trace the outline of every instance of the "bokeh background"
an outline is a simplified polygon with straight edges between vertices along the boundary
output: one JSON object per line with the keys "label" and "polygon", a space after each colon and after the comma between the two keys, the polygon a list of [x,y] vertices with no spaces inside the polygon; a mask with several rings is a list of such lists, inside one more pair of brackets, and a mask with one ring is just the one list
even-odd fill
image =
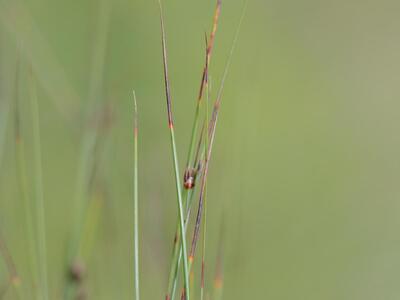
{"label": "bokeh background", "polygon": [[[224,299],[327,300],[394,300],[400,297],[399,181],[400,171],[400,100],[399,81],[400,59],[400,1],[250,0],[225,88],[210,174],[208,194],[207,286],[211,292],[221,227],[225,223],[224,254]],[[133,186],[132,89],[137,90],[140,124],[140,208],[142,299],[162,299],[166,288],[171,247],[177,212],[164,97],[158,7],[156,1],[136,0],[61,1],[57,0],[1,0],[0,5],[0,230],[14,260],[24,288],[24,299],[34,299],[27,288],[33,283],[29,270],[25,218],[17,176],[14,118],[15,98],[19,99],[22,135],[27,165],[29,195],[33,195],[34,184],[32,126],[27,86],[30,68],[37,83],[40,110],[50,299],[61,299],[66,249],[76,215],[74,206],[85,141],[97,119],[103,120],[96,155],[97,164],[94,188],[87,192],[97,211],[86,262],[88,273],[85,284],[90,299],[133,299],[132,247],[133,239]],[[204,56],[204,32],[210,29],[215,1],[164,1],[177,142],[182,172],[186,155]],[[211,69],[214,97],[217,89],[243,7],[243,1],[224,0]],[[0,283],[7,281],[7,265],[0,260]],[[10,288],[3,299],[18,299]]]}

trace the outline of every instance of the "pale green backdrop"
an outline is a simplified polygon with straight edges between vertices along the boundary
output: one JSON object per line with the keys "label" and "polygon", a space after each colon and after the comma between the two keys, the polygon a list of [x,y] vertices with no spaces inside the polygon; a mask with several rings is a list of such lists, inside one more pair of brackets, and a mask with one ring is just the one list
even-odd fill
{"label": "pale green backdrop", "polygon": [[[211,289],[222,217],[226,228],[224,263],[225,268],[224,299],[323,300],[396,300],[400,298],[400,192],[399,188],[400,168],[400,38],[400,1],[250,0],[226,85],[210,170],[208,208],[207,286]],[[24,218],[16,176],[14,132],[15,75],[17,56],[20,62],[19,98],[30,188],[33,183],[31,121],[26,89],[26,75],[31,67],[38,84],[41,120],[50,299],[61,299],[67,238],[74,219],[73,204],[83,136],[102,102],[107,102],[111,112],[111,127],[102,137],[99,172],[106,194],[88,265],[87,288],[91,299],[133,299],[132,241],[133,191],[132,89],[137,90],[140,124],[140,202],[142,299],[162,299],[166,288],[170,254],[176,217],[176,204],[163,87],[158,5],[156,1],[142,0],[77,1],[41,0],[21,1],[1,0],[0,8],[0,230],[14,258],[23,285],[29,283]],[[204,32],[210,29],[215,1],[165,0],[164,6],[178,149],[183,168],[204,56]],[[211,69],[214,96],[218,86],[243,6],[242,0],[224,0]],[[3,261],[0,270],[0,282],[6,281],[6,269]],[[3,299],[17,299],[11,288]]]}

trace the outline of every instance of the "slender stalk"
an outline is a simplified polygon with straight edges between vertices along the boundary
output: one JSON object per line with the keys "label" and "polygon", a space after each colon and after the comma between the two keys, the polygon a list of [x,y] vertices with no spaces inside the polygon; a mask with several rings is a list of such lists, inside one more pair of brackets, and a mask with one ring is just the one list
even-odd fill
{"label": "slender stalk", "polygon": [[49,300],[48,291],[47,257],[46,236],[45,209],[44,200],[42,166],[41,146],[40,127],[39,122],[40,118],[36,87],[32,73],[29,81],[30,89],[31,106],[33,125],[34,154],[35,174],[35,200],[37,228],[39,263],[41,284],[43,292],[43,300]]}
{"label": "slender stalk", "polygon": [[135,91],[133,91],[134,107],[134,259],[135,293],[135,299],[138,300],[140,299],[139,282],[139,228],[138,193],[138,116],[137,103]]}
{"label": "slender stalk", "polygon": [[74,282],[73,289],[71,289],[78,298],[85,293],[86,287],[85,288],[86,274],[86,263],[90,260],[95,242],[95,238],[98,231],[104,203],[107,197],[107,191],[105,182],[98,173],[99,165],[99,157],[100,139],[98,139],[94,147],[92,155],[93,157],[93,164],[88,184],[87,205],[84,223],[82,228],[81,239],[75,260],[70,270],[71,274],[71,278]]}
{"label": "slender stalk", "polygon": [[[4,77],[9,75],[4,74],[7,69],[6,65],[7,59],[6,55],[0,52],[0,65],[4,66],[0,71],[0,168],[1,170],[1,165],[3,161],[3,156],[6,143],[5,144],[6,139],[8,124],[9,116],[10,114],[11,102],[7,88],[7,82]],[[2,44],[6,42],[1,31],[0,32],[0,43]]]}
{"label": "slender stalk", "polygon": [[[203,95],[205,80],[205,76],[208,71],[208,69],[211,59],[214,42],[221,10],[222,0],[217,0],[217,3],[214,15],[212,29],[210,35],[210,40],[206,52],[206,61],[201,80],[195,113],[190,141],[186,166],[186,171],[188,171],[196,166],[196,165],[193,161],[195,151],[195,147],[199,123],[199,119]],[[181,251],[178,249],[179,245],[178,238],[179,240],[178,225],[177,227],[174,246],[172,262],[170,271],[167,298],[175,299],[174,298],[178,277],[178,271],[181,259]],[[194,193],[193,189],[185,189],[183,192],[186,207],[190,215],[190,210]]]}
{"label": "slender stalk", "polygon": [[109,120],[105,110],[101,115],[95,118],[96,122],[95,126],[87,131],[84,141],[84,146],[81,159],[82,166],[80,166],[79,177],[77,181],[77,191],[76,198],[82,201],[75,203],[80,205],[80,210],[76,209],[79,214],[75,224],[73,238],[70,243],[70,247],[68,255],[68,269],[70,276],[67,283],[64,296],[66,299],[70,299],[82,287],[85,270],[85,262],[89,260],[92,253],[93,245],[93,235],[96,231],[99,224],[99,219],[101,215],[102,206],[105,196],[105,182],[98,183],[98,171],[100,163],[99,153],[104,140],[100,138],[100,134],[104,135],[107,129]]}
{"label": "slender stalk", "polygon": [[90,174],[94,164],[93,159],[91,155],[95,146],[97,138],[97,132],[91,128],[85,135],[83,145],[82,143],[81,156],[79,162],[79,168],[76,180],[76,186],[74,208],[74,219],[71,237],[69,244],[66,263],[67,275],[68,276],[65,290],[64,299],[72,299],[76,286],[75,282],[71,276],[71,269],[78,258],[77,256],[79,253],[82,232],[84,227],[86,213],[88,205],[86,197]]}
{"label": "slender stalk", "polygon": [[[206,242],[207,220],[207,204],[206,206],[207,200],[206,202],[207,194],[207,185],[205,186],[204,205],[204,210],[203,233],[203,246],[202,253],[201,276],[201,300],[204,300],[205,278],[205,266],[206,246]],[[207,94],[206,101],[206,132],[210,131],[209,130],[209,106],[208,108],[210,92],[208,81],[208,72],[206,72],[205,80],[206,84],[206,96]],[[206,135],[204,149],[205,149],[205,153],[208,153],[208,135]],[[208,70],[208,63],[206,69]],[[207,157],[206,159],[206,165],[207,163]],[[206,44],[207,42],[207,37],[206,39]]]}
{"label": "slender stalk", "polygon": [[38,267],[36,259],[37,258],[36,241],[34,229],[34,219],[28,189],[26,163],[24,141],[22,133],[21,115],[19,107],[19,81],[20,61],[17,62],[17,67],[15,83],[15,97],[14,120],[14,133],[16,157],[17,173],[19,189],[21,195],[25,217],[25,222],[27,238],[27,248],[31,277],[33,282],[31,291],[29,292],[34,294],[36,299],[39,300],[43,298],[41,290],[37,288],[36,282],[38,275]]}
{"label": "slender stalk", "polygon": [[187,255],[187,251],[185,234],[184,215],[184,211],[182,199],[180,178],[176,145],[173,119],[172,115],[171,98],[169,82],[167,61],[166,42],[164,24],[162,10],[161,1],[159,0],[160,14],[161,25],[162,35],[162,40],[164,73],[165,89],[167,102],[168,124],[170,131],[170,135],[172,152],[175,176],[176,187],[178,204],[179,213],[179,217],[181,240],[181,244],[183,255],[184,290],[185,299],[190,300],[190,294],[189,277]]}
{"label": "slender stalk", "polygon": [[8,124],[8,120],[10,108],[10,102],[4,95],[4,99],[0,93],[0,167],[1,167],[3,155],[5,147],[5,143]]}
{"label": "slender stalk", "polygon": [[[171,277],[173,281],[170,283],[172,284],[171,299],[174,299],[175,294],[176,290],[178,276],[178,271],[180,266],[182,255],[182,247],[174,247],[174,251],[177,251],[177,253],[174,252],[173,259],[174,259],[172,265],[175,266],[173,277]],[[199,154],[202,143],[204,131],[204,124],[203,126],[198,143],[196,152],[193,166],[198,166],[196,172],[196,173],[200,171]],[[185,225],[185,232],[187,231],[188,225],[190,218],[191,209],[191,205],[187,206]],[[184,189],[190,192],[190,198],[188,199],[191,204],[194,194],[195,186],[191,189]],[[174,241],[174,246],[180,243],[179,242],[180,233],[178,230],[177,235]],[[193,271],[189,277],[194,278]],[[194,179],[194,182],[196,182],[197,174]],[[204,154],[202,152],[202,157]]]}
{"label": "slender stalk", "polygon": [[[89,208],[88,201],[88,190],[95,165],[95,160],[93,156],[99,136],[97,123],[94,128],[88,125],[83,135],[76,179],[76,188],[73,206],[74,216],[73,226],[66,256],[66,278],[64,294],[64,299],[68,300],[73,298],[78,286],[77,282],[71,272],[75,265],[80,259],[79,255],[82,247],[83,233]],[[102,0],[99,5],[98,26],[96,34],[96,43],[92,57],[91,74],[91,79],[89,89],[89,102],[86,113],[86,120],[90,119],[95,107],[101,96],[100,92],[102,84],[105,54],[108,35],[110,7],[111,3],[107,0]]]}

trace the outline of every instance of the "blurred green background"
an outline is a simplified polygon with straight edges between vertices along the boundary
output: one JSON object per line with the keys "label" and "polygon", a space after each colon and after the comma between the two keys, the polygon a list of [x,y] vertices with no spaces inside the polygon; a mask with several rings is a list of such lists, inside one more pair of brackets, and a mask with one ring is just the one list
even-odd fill
{"label": "blurred green background", "polygon": [[[399,81],[400,59],[400,1],[250,0],[225,90],[210,170],[208,206],[207,285],[211,291],[222,218],[225,222],[224,271],[224,299],[325,300],[394,300],[400,298],[399,178],[400,174],[400,100]],[[50,299],[61,299],[65,257],[68,238],[76,216],[73,206],[85,135],[105,106],[109,112],[107,130],[102,131],[96,180],[104,197],[90,255],[86,286],[90,299],[132,299],[133,187],[132,88],[137,92],[140,123],[140,203],[142,299],[162,299],[166,289],[170,255],[177,211],[171,160],[163,84],[158,5],[156,1],[137,0],[62,1],[58,0],[2,1],[0,8],[0,231],[15,261],[23,287],[32,284],[28,265],[25,220],[17,178],[14,130],[15,97],[19,96],[30,196],[33,189],[32,123],[27,92],[27,75],[31,67],[38,84],[42,145]],[[182,172],[186,155],[204,56],[204,32],[210,29],[215,1],[164,1],[177,142]],[[210,73],[215,95],[243,7],[243,2],[224,0]],[[0,263],[0,284],[7,280],[6,264]],[[17,60],[20,60],[18,94],[15,87]],[[11,288],[3,299],[18,299]],[[34,298],[25,290],[24,300]]]}

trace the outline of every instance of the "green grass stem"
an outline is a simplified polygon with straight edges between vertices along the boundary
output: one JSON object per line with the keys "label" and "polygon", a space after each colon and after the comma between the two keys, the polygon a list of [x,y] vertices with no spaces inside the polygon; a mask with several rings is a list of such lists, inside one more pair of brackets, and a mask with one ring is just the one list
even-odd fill
{"label": "green grass stem", "polygon": [[1,167],[3,155],[4,154],[5,144],[7,132],[8,123],[10,107],[10,101],[5,97],[0,99],[0,167]]}
{"label": "green grass stem", "polygon": [[36,217],[38,245],[38,257],[40,276],[40,283],[43,293],[43,299],[48,300],[49,298],[48,294],[49,290],[48,283],[47,256],[46,236],[45,209],[44,198],[43,183],[42,160],[40,125],[39,105],[38,103],[36,86],[32,73],[29,79],[29,86],[33,127],[34,155],[35,177],[34,175]]}
{"label": "green grass stem", "polygon": [[[201,295],[200,300],[204,300],[205,278],[205,270],[206,244],[207,222],[207,200],[206,202],[207,194],[207,183],[205,187],[204,200],[204,210],[203,233],[203,246],[202,253],[201,276]],[[206,132],[210,131],[209,130],[209,99],[210,95],[209,82],[209,75],[207,70],[205,79],[206,85]],[[206,134],[204,146],[205,153],[208,153],[208,135]],[[206,69],[208,70],[208,64]],[[207,163],[207,158],[206,160],[206,165]]]}
{"label": "green grass stem", "polygon": [[36,240],[34,228],[35,228],[32,203],[29,195],[27,177],[26,159],[24,138],[22,134],[22,129],[19,94],[20,82],[20,61],[18,61],[15,82],[15,88],[14,127],[14,134],[15,144],[17,177],[18,187],[22,201],[25,218],[25,223],[27,238],[27,245],[28,261],[30,269],[31,283],[31,290],[28,292],[35,295],[33,297],[37,300],[43,299],[42,292],[37,286],[36,281],[38,277],[38,266],[37,259]]}
{"label": "green grass stem", "polygon": [[134,265],[135,299],[140,300],[140,293],[139,286],[140,288],[139,275],[139,216],[138,193],[138,118],[137,101],[135,91],[133,91],[134,107]]}
{"label": "green grass stem", "polygon": [[164,23],[162,10],[161,1],[159,0],[161,26],[162,34],[162,47],[164,71],[165,90],[167,103],[168,122],[168,126],[170,130],[170,136],[173,160],[176,187],[178,206],[179,220],[180,226],[181,244],[183,255],[183,264],[184,286],[184,295],[186,300],[190,300],[190,294],[189,275],[188,268],[187,251],[185,233],[185,217],[183,204],[182,197],[181,182],[181,178],[179,173],[178,158],[176,146],[174,127],[173,119],[172,115],[171,98],[168,73],[167,55],[166,46],[166,41]]}
{"label": "green grass stem", "polygon": [[[81,251],[82,245],[83,234],[89,207],[88,202],[88,191],[95,164],[95,160],[93,156],[99,138],[98,123],[94,127],[86,125],[82,140],[76,180],[76,188],[73,207],[74,217],[73,226],[66,256],[66,283],[64,293],[64,299],[69,300],[73,298],[76,292],[77,285],[71,276],[70,271],[76,261],[80,259],[79,255]],[[94,50],[92,58],[91,71],[91,79],[89,89],[89,100],[85,120],[90,120],[96,105],[98,103],[100,95],[99,91],[102,87],[102,83],[105,55],[105,50],[108,36],[110,4],[109,0],[102,0],[99,5],[98,28],[96,33]]]}

